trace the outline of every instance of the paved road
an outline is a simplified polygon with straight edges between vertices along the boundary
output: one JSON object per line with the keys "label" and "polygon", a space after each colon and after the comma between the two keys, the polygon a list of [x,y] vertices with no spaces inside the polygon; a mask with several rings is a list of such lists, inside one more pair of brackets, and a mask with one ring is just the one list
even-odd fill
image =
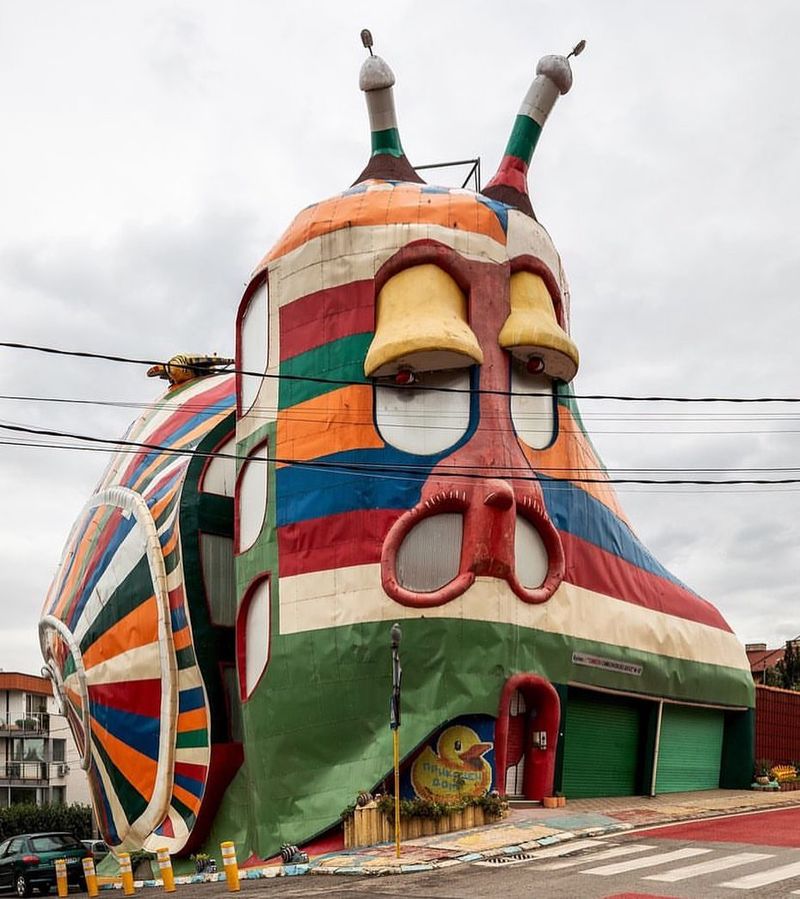
{"label": "paved road", "polygon": [[[368,897],[415,899],[465,899],[492,897],[499,899],[593,899],[661,897],[701,897],[705,899],[734,899],[738,896],[779,897],[800,895],[800,807],[657,828],[605,838],[575,840],[512,859],[479,862],[421,874],[386,877],[357,877],[318,875],[242,882],[241,899],[268,899],[273,896],[328,896],[332,899],[362,899]],[[229,896],[223,883],[179,887],[177,899],[220,899]],[[158,899],[160,891],[146,890],[141,899]]]}

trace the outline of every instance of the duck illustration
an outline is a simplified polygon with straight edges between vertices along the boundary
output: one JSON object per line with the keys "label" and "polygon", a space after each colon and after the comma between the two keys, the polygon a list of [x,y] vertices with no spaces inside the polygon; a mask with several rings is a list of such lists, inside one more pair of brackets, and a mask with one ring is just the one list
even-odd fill
{"label": "duck illustration", "polygon": [[481,795],[490,789],[492,781],[492,767],[482,756],[494,747],[492,742],[482,742],[474,730],[464,725],[455,725],[444,730],[438,739],[435,751],[427,745],[412,765],[411,776],[412,786],[418,797],[439,801],[451,801],[467,797]]}

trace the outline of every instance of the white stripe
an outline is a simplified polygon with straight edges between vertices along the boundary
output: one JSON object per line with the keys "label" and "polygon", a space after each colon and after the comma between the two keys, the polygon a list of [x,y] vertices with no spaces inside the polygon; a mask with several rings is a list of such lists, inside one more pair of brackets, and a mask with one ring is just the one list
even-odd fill
{"label": "white stripe", "polygon": [[477,232],[453,229],[429,223],[412,224],[392,223],[385,225],[375,225],[341,228],[307,241],[269,264],[270,294],[270,314],[274,314],[276,306],[281,307],[313,292],[350,283],[354,281],[372,279],[379,268],[400,249],[416,239],[433,239],[457,251],[463,258],[500,263],[505,262],[508,256],[505,246],[492,238]]}
{"label": "white stripe", "polygon": [[651,845],[628,845],[624,846],[619,846],[600,852],[592,854],[591,857],[573,858],[540,866],[540,870],[555,870],[580,865],[586,863],[591,863],[617,857],[634,854],[645,851],[652,851],[655,847]]}
{"label": "white stripe", "polygon": [[603,841],[592,839],[579,840],[567,841],[561,844],[543,849],[535,850],[535,860],[546,858],[551,858],[563,856],[582,849],[605,845]]}
{"label": "white stripe", "polygon": [[736,880],[723,883],[719,886],[735,889],[748,890],[791,878],[800,876],[800,862],[795,862],[762,872],[745,876]]}
{"label": "white stripe", "polygon": [[674,882],[763,860],[773,858],[772,854],[756,853],[739,853],[696,864],[680,867],[666,873],[648,876],[643,879],[667,882]]}
{"label": "white stripe", "polygon": [[695,662],[721,665],[749,671],[743,647],[732,633],[626,602],[564,582],[548,602],[539,604],[521,603],[503,580],[481,577],[461,596],[442,606],[420,609],[402,606],[390,599],[382,589],[379,563],[280,578],[280,628],[283,635],[371,621],[388,621],[420,617],[477,620],[511,624]]}
{"label": "white stripe", "polygon": [[659,865],[711,852],[711,849],[697,848],[684,848],[655,855],[612,864],[586,870],[580,873],[608,876],[652,866]]}

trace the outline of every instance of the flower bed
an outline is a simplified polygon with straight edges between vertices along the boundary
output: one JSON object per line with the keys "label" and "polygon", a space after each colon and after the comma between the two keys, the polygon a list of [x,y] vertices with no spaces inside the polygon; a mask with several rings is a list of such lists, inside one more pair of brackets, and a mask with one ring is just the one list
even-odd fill
{"label": "flower bed", "polygon": [[[431,835],[448,833],[480,826],[502,818],[506,814],[507,804],[499,797],[489,795],[455,804],[449,805],[422,800],[400,800],[400,840],[406,840]],[[343,814],[345,848],[356,848],[394,840],[394,802],[392,797],[385,796],[360,806],[348,808]]]}

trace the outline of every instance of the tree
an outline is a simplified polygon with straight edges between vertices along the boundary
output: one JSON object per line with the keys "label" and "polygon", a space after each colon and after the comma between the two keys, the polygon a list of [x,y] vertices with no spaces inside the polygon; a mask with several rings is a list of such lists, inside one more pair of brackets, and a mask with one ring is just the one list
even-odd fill
{"label": "tree", "polygon": [[786,641],[783,659],[775,665],[780,681],[779,685],[786,689],[795,690],[800,690],[800,652],[797,639]]}

